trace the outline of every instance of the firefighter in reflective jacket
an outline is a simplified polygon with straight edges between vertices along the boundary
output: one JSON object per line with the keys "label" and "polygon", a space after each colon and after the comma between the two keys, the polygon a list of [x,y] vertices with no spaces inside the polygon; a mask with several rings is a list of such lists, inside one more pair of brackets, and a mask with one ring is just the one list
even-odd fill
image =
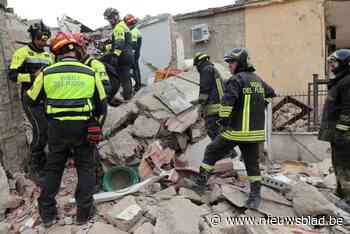
{"label": "firefighter in reflective jacket", "polygon": [[237,145],[240,149],[247,170],[248,178],[250,182],[250,191],[249,198],[246,204],[246,208],[257,209],[261,200],[260,192],[261,188],[261,178],[258,159],[259,155],[259,143],[265,141],[265,110],[266,102],[275,95],[273,89],[265,83],[254,73],[255,69],[248,61],[248,54],[246,50],[242,48],[236,48],[224,56],[225,60],[229,65],[230,70],[233,75],[228,81],[225,87],[225,93],[223,97],[219,112],[220,122],[223,128],[222,133],[215,138],[206,148],[203,162],[200,168],[200,175],[198,178],[198,184],[204,186],[214,169],[214,165],[218,160],[222,159],[225,154]]}
{"label": "firefighter in reflective jacket", "polygon": [[200,104],[200,114],[205,120],[206,127],[208,135],[212,141],[220,132],[220,128],[217,123],[219,119],[219,111],[221,100],[223,96],[223,82],[221,77],[219,73],[214,66],[210,61],[210,57],[204,53],[198,53],[194,56],[193,63],[195,67],[196,67],[200,75],[200,87],[198,103]]}
{"label": "firefighter in reflective jacket", "polygon": [[325,141],[330,142],[332,151],[332,163],[335,171],[337,182],[337,187],[336,191],[338,196],[343,199],[336,203],[338,207],[348,212],[350,212],[350,142],[350,63],[350,50],[346,49],[341,49],[334,52],[328,59],[330,73],[331,73],[328,85],[328,95],[324,106],[322,120],[319,135],[319,139]]}
{"label": "firefighter in reflective jacket", "polygon": [[93,193],[96,181],[94,152],[96,151],[96,144],[102,137],[100,125],[99,121],[102,119],[106,112],[106,95],[99,74],[89,67],[79,62],[78,57],[77,50],[78,43],[72,35],[59,32],[51,44],[51,50],[54,54],[59,59],[57,63],[46,68],[37,76],[33,85],[25,94],[25,99],[30,105],[34,105],[44,99],[45,106],[45,110],[48,120],[48,137],[49,153],[46,164],[44,168],[44,176],[40,186],[41,188],[41,193],[38,199],[39,212],[45,227],[49,227],[57,222],[57,210],[55,197],[59,190],[61,179],[68,156],[73,152],[73,157],[77,168],[78,180],[77,188],[75,194],[77,205],[77,224],[85,223],[95,214],[95,208],[93,204]]}
{"label": "firefighter in reflective jacket", "polygon": [[131,36],[131,40],[134,57],[133,72],[133,77],[135,81],[135,85],[134,90],[136,93],[141,87],[141,77],[139,65],[139,61],[142,43],[142,36],[140,31],[136,25],[137,24],[137,20],[133,15],[129,14],[124,17],[125,24],[126,23],[130,30]]}
{"label": "firefighter in reflective jacket", "polygon": [[39,177],[40,172],[44,165],[46,160],[46,156],[44,149],[47,143],[47,123],[45,115],[43,103],[41,103],[34,108],[24,104],[23,99],[23,95],[31,86],[37,73],[46,66],[50,65],[53,62],[50,54],[44,50],[44,46],[46,46],[47,42],[51,35],[49,28],[44,25],[42,21],[41,23],[36,23],[30,26],[28,30],[31,38],[31,43],[15,51],[12,58],[8,76],[11,81],[21,84],[21,99],[24,111],[32,126],[32,141],[30,147],[30,158],[28,166],[29,173],[36,181]]}
{"label": "firefighter in reflective jacket", "polygon": [[88,41],[84,34],[80,33],[76,33],[73,35],[77,42],[78,42],[79,46],[77,49],[80,61],[84,64],[90,67],[97,73],[99,73],[103,86],[104,86],[107,97],[110,97],[111,91],[111,87],[110,80],[106,71],[105,65],[97,59],[91,56],[87,53]]}
{"label": "firefighter in reflective jacket", "polygon": [[[125,100],[130,100],[132,97],[132,84],[131,80],[130,71],[134,63],[134,58],[131,46],[131,34],[129,29],[124,20],[121,20],[119,14],[118,10],[111,8],[107,8],[104,13],[104,18],[109,22],[112,27],[112,39],[111,50],[110,52],[112,57],[111,60],[112,64],[115,68],[122,85],[123,89],[122,95]],[[118,90],[116,87],[112,87],[112,98]]]}

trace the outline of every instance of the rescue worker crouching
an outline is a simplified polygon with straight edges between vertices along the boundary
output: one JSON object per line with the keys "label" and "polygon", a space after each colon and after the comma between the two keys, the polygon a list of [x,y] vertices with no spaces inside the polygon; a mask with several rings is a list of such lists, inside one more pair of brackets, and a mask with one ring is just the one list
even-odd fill
{"label": "rescue worker crouching", "polygon": [[136,25],[137,24],[137,20],[133,15],[129,14],[124,17],[124,20],[128,27],[130,31],[131,35],[131,44],[134,56],[134,62],[132,70],[133,70],[133,76],[135,83],[134,91],[137,92],[141,87],[141,75],[139,65],[139,61],[142,43],[142,36],[140,31]]}
{"label": "rescue worker crouching", "polygon": [[237,144],[240,149],[246,168],[250,185],[250,193],[246,204],[246,208],[255,209],[259,207],[261,199],[261,177],[259,165],[259,144],[265,140],[265,113],[266,98],[271,98],[275,95],[272,88],[264,82],[254,73],[255,69],[248,61],[248,54],[246,50],[242,48],[236,48],[225,55],[224,59],[229,65],[230,70],[233,76],[228,80],[225,87],[225,91],[219,111],[220,123],[224,129],[206,148],[197,183],[201,186],[205,186],[209,177],[213,172],[215,163],[224,157],[226,153],[233,149]]}
{"label": "rescue worker crouching", "polygon": [[96,181],[94,152],[96,152],[96,144],[102,137],[100,125],[98,120],[102,119],[106,112],[106,95],[100,78],[94,70],[78,61],[77,48],[78,44],[74,37],[70,34],[60,33],[51,41],[51,50],[58,59],[57,63],[46,68],[37,76],[33,85],[25,94],[25,98],[30,105],[35,105],[43,99],[48,120],[48,137],[49,153],[44,170],[44,176],[41,185],[41,192],[38,202],[39,212],[45,227],[49,227],[57,222],[57,210],[55,197],[59,191],[62,176],[67,158],[72,150],[78,177],[78,182],[75,194],[77,205],[77,215],[76,220],[78,224],[82,224],[88,221],[94,214],[96,210],[93,203],[93,193]]}
{"label": "rescue worker crouching", "polygon": [[[123,89],[122,95],[125,100],[130,100],[132,97],[132,84],[130,75],[130,71],[134,63],[134,58],[131,46],[131,36],[130,31],[125,22],[120,19],[119,13],[116,9],[112,8],[107,8],[104,13],[104,18],[109,22],[112,27],[112,41],[110,55],[110,59],[112,64],[115,68]],[[111,94],[113,98],[118,91],[117,87],[112,87],[112,91]]]}
{"label": "rescue worker crouching", "polygon": [[31,177],[37,182],[40,176],[41,169],[44,167],[46,159],[46,153],[43,151],[47,143],[47,121],[45,115],[43,101],[36,106],[29,106],[23,101],[24,94],[32,85],[37,74],[45,67],[53,63],[51,55],[43,49],[47,45],[47,41],[51,35],[49,28],[44,25],[42,21],[41,23],[36,23],[30,26],[28,30],[32,41],[27,45],[21,48],[17,49],[13,55],[10,66],[8,76],[11,81],[21,84],[21,89],[20,94],[24,112],[32,127],[32,141],[30,145],[30,153],[28,167],[26,169]]}
{"label": "rescue worker crouching", "polygon": [[329,78],[328,89],[328,95],[323,110],[323,114],[319,134],[319,140],[330,142],[332,151],[332,162],[336,177],[337,183],[336,193],[342,199],[335,204],[340,208],[350,213],[350,160],[349,156],[350,148],[350,79],[350,50],[346,49],[339,49],[329,56],[328,61],[331,74]]}

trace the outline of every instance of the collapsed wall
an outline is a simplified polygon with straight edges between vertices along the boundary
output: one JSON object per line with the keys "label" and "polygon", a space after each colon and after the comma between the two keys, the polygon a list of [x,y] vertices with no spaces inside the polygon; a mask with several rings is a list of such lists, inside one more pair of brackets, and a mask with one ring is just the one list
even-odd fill
{"label": "collapsed wall", "polygon": [[1,9],[0,7],[0,156],[1,164],[4,166],[5,170],[13,174],[16,172],[22,171],[28,153],[28,149],[23,124],[23,117],[21,104],[17,87],[17,85],[7,79],[7,72],[11,57],[18,44],[16,46],[16,41],[25,41],[27,38],[26,32],[27,26],[15,15],[5,11],[6,2],[0,2],[5,3]]}

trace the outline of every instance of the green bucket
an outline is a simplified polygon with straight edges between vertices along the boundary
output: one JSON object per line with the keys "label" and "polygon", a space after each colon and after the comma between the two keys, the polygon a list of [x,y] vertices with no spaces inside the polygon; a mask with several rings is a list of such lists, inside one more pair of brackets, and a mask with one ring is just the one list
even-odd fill
{"label": "green bucket", "polygon": [[139,183],[139,179],[138,175],[134,169],[127,167],[119,166],[117,166],[112,168],[105,173],[103,177],[103,186],[104,190],[109,191],[114,191],[125,190],[129,187],[135,184]]}

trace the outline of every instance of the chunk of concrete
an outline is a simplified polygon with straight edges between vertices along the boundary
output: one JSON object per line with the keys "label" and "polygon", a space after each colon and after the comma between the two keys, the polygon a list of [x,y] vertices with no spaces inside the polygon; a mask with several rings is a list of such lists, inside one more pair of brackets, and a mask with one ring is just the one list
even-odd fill
{"label": "chunk of concrete", "polygon": [[224,197],[222,193],[222,189],[220,185],[214,184],[209,196],[209,202],[212,203],[216,202],[220,200],[224,199]]}
{"label": "chunk of concrete", "polygon": [[3,168],[0,165],[0,221],[3,221],[5,218],[5,214],[7,207],[8,209],[9,204],[8,204],[10,196],[9,186],[7,177],[5,172]]}
{"label": "chunk of concrete", "polygon": [[108,140],[112,143],[108,145],[110,150],[111,154],[118,158],[118,160],[122,159],[127,161],[132,160],[139,145],[139,142],[131,136],[129,127],[119,132],[113,137]]}
{"label": "chunk of concrete", "polygon": [[198,112],[198,108],[194,108],[194,109],[189,110],[173,118],[168,119],[165,125],[167,126],[167,128],[170,132],[181,133],[182,133],[186,130],[198,120],[199,116]]}
{"label": "chunk of concrete", "polygon": [[124,231],[127,231],[134,226],[136,222],[141,218],[143,213],[142,209],[137,203],[134,197],[132,196],[127,196],[121,200],[115,205],[107,212],[107,219],[110,223],[115,225],[120,229]]}
{"label": "chunk of concrete", "polygon": [[335,189],[336,189],[337,183],[335,173],[332,173],[330,174],[323,179],[322,185],[323,185],[328,188]]}
{"label": "chunk of concrete", "polygon": [[183,196],[183,197],[188,199],[197,204],[203,204],[201,197],[195,192],[192,190],[185,188],[180,188],[179,193],[179,195]]}
{"label": "chunk of concrete", "polygon": [[71,231],[71,226],[55,226],[51,228],[50,228],[47,233],[50,234],[69,234],[73,233]]}
{"label": "chunk of concrete", "polygon": [[161,191],[153,195],[157,198],[160,199],[169,199],[177,195],[177,193],[175,187],[171,186],[172,187],[168,187],[168,188]]}
{"label": "chunk of concrete", "polygon": [[200,216],[203,212],[201,208],[195,205],[187,199],[179,198],[174,198],[160,204],[160,208],[158,211],[158,215],[156,225],[154,231],[155,234],[200,234],[199,226],[201,218]]}
{"label": "chunk of concrete", "polygon": [[227,200],[232,204],[238,207],[244,207],[246,202],[248,198],[248,196],[243,192],[233,186],[227,185],[222,185],[222,194],[226,200]]}
{"label": "chunk of concrete", "polygon": [[104,129],[108,130],[112,132],[113,132],[119,128],[124,124],[131,118],[139,113],[139,110],[135,103],[131,102],[128,103],[115,108],[109,108],[108,110],[108,114],[104,125]]}
{"label": "chunk of concrete", "polygon": [[155,137],[158,132],[160,127],[160,123],[158,121],[151,118],[149,118],[143,115],[140,115],[135,121],[134,123],[132,132],[135,136],[143,138],[150,138]]}
{"label": "chunk of concrete", "polygon": [[299,182],[294,186],[292,190],[293,194],[293,206],[296,212],[300,216],[313,216],[329,214],[330,215],[335,215],[339,210],[334,204],[330,202],[314,187],[303,182]]}
{"label": "chunk of concrete", "polygon": [[0,224],[0,234],[8,234],[10,229],[10,224],[2,222]]}
{"label": "chunk of concrete", "polygon": [[154,232],[154,227],[151,223],[147,222],[148,223],[145,223],[141,226],[135,230],[134,234],[153,234]]}
{"label": "chunk of concrete", "polygon": [[89,231],[88,233],[91,234],[102,234],[106,233],[111,234],[127,234],[127,232],[125,232],[119,229],[118,228],[111,225],[100,222],[96,222]]}

